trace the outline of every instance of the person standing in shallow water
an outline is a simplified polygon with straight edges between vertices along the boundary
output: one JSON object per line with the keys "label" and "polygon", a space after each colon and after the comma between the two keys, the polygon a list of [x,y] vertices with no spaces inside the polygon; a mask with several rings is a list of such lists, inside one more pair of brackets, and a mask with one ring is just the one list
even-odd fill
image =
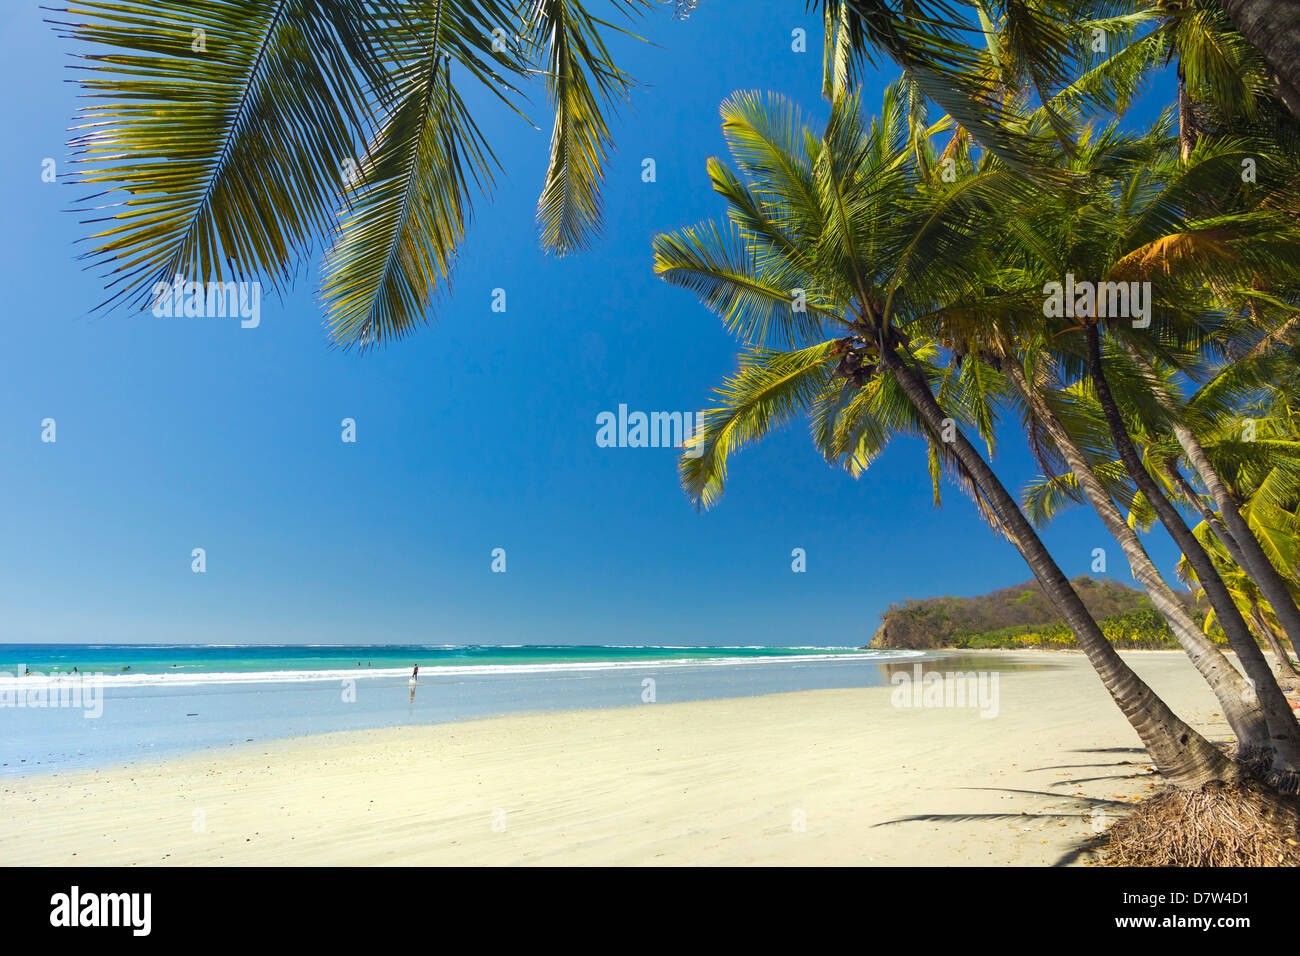
{"label": "person standing in shallow water", "polygon": [[418,664],[414,665],[412,676],[411,675],[410,683],[414,684],[418,680]]}

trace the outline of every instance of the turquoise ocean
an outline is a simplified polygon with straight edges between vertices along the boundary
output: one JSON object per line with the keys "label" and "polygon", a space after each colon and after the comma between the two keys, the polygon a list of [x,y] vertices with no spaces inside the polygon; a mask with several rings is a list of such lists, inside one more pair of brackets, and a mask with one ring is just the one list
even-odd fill
{"label": "turquoise ocean", "polygon": [[430,724],[525,712],[636,706],[818,689],[885,685],[896,668],[914,664],[919,652],[863,650],[844,646],[380,645],[0,644],[0,776],[86,768],[182,754],[202,754],[274,738],[401,725]]}
{"label": "turquoise ocean", "polygon": [[795,661],[861,656],[864,652],[848,647],[524,645],[314,645],[0,644],[0,676],[21,674],[26,670],[40,675],[97,674],[116,683],[143,684],[254,681],[269,682],[358,676],[360,668],[405,673],[417,665],[428,674],[454,668],[457,673],[560,670],[568,668],[612,669],[652,662],[670,664]]}

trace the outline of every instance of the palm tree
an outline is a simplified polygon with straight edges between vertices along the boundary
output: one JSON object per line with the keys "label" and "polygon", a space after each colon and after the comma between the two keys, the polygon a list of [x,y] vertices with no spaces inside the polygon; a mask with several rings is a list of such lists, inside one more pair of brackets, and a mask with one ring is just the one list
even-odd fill
{"label": "palm tree", "polygon": [[[1081,78],[1061,99],[1078,100],[1084,91],[1091,95],[1092,104],[1118,108],[1130,101],[1142,77],[1168,56],[1178,55],[1178,133],[1182,158],[1186,161],[1203,134],[1237,135],[1249,153],[1288,172],[1273,179],[1284,187],[1254,197],[1255,205],[1295,214],[1292,198],[1296,176],[1293,154],[1300,128],[1294,118],[1279,116],[1263,59],[1233,28],[1217,0],[1191,0],[1185,3],[1144,5],[1155,28],[1100,63],[1091,76]],[[1294,644],[1300,634],[1300,612],[1287,586],[1240,515],[1241,502],[1235,499],[1215,470],[1190,423],[1183,420],[1174,387],[1160,381],[1153,387],[1185,457],[1223,513],[1227,534],[1220,536],[1242,565],[1253,573],[1276,605],[1279,618]],[[1255,279],[1246,300],[1256,327],[1260,324],[1262,304],[1277,301],[1262,291],[1270,284]],[[1284,339],[1297,322],[1294,309],[1286,323],[1253,346],[1251,358],[1255,359]],[[1192,195],[1207,216],[1218,210],[1225,190]],[[1144,354],[1129,347],[1130,358],[1144,368],[1151,381],[1157,382],[1153,365]],[[1107,90],[1113,99],[1098,101],[1097,90]],[[1221,282],[1215,291],[1225,292]]]}
{"label": "palm tree", "polygon": [[[1090,140],[1086,134],[1075,143],[1063,142],[1060,162],[1075,173],[1074,186],[1063,205],[1050,197],[1040,206],[1045,230],[1035,233],[1031,219],[1018,219],[1012,227],[1012,248],[1032,261],[1029,270],[1035,278],[1024,286],[1025,295],[1006,297],[994,306],[994,313],[1016,306],[1031,308],[1040,301],[1041,266],[1049,280],[1077,270],[1088,275],[1087,266],[1098,266],[1097,256],[1115,252],[1115,238],[1106,236],[1116,223],[1143,223],[1148,232],[1144,248],[1122,250],[1133,255],[1121,268],[1154,259],[1165,269],[1175,257],[1168,254],[1170,250],[1196,262],[1203,275],[1207,249],[1219,242],[1216,254],[1228,251],[1232,222],[1222,218],[1200,223],[1201,231],[1159,233],[1160,227],[1171,226],[1175,208],[1181,213],[1198,194],[1193,176],[1178,184],[1165,184],[1164,173],[1150,176],[1151,161],[1162,158],[1151,150],[1168,121],[1162,120],[1145,142],[1123,143],[1111,129]],[[1252,716],[1231,703],[1236,676],[1229,676],[1223,656],[1196,635],[1191,623],[1138,544],[1093,476],[1079,474],[1087,465],[1077,447],[1064,450],[1075,473],[1076,487],[1087,497],[1116,536],[1144,583],[1150,582],[1176,635],[1200,649],[1189,650],[1221,698],[1248,755],[1260,747],[1259,713]],[[1300,732],[1275,681],[1269,680],[1267,665],[1239,615],[1234,619],[1223,589],[1210,580],[1207,589],[1225,617],[1225,625],[1234,646],[1242,656],[1253,681],[1262,682],[1279,776],[1288,788],[1297,782],[1296,772],[1300,767]],[[1085,357],[1112,439],[1141,495],[1151,494],[1155,484],[1143,468],[1133,471],[1137,458],[1100,364],[1100,354],[1093,363],[1090,349]],[[1097,69],[1109,73],[1099,87],[1109,90],[1115,100],[1125,99],[1132,93],[1123,82],[1133,83],[1133,68],[1150,62],[1150,51],[1123,62],[1117,71],[1113,57]],[[1168,501],[1161,496],[1151,502],[1180,544],[1194,548],[1195,540]],[[1089,90],[1096,91],[1099,81],[1091,76],[1068,88],[1058,99],[1071,111]],[[1096,190],[1097,183],[1117,179],[1123,174],[1127,177],[1117,207],[1112,195]],[[1022,120],[1023,129],[1050,123],[1049,109],[1045,106]],[[1203,39],[1180,17],[1178,39],[1195,47],[1189,38]],[[1265,235],[1270,224],[1284,229],[1283,218],[1275,215],[1265,223],[1256,223],[1256,237]],[[1124,167],[1140,155],[1147,174],[1145,181]],[[1052,439],[1059,445],[1070,441],[1058,421]],[[1163,40],[1164,26],[1134,47]],[[948,310],[942,320],[949,324],[970,319]],[[1038,424],[1053,433],[1052,422],[1040,407]],[[1021,372],[1017,390],[1027,397],[1030,381]],[[996,336],[993,342],[1003,358],[1009,354]],[[959,343],[963,354],[972,348],[969,338]],[[1025,264],[1013,259],[1007,265],[1012,270],[1023,268]],[[1209,558],[1193,555],[1205,572]],[[988,321],[984,313],[974,311],[978,323]],[[1234,273],[1244,259],[1232,256]],[[1100,342],[1094,327],[1084,334]],[[1148,194],[1166,185],[1168,194]],[[1064,223],[1066,228],[1053,231],[1051,223]],[[1131,239],[1141,231],[1124,236],[1120,243]],[[1267,195],[1259,205],[1268,209]],[[1202,54],[1197,56],[1197,63],[1208,58]],[[1264,155],[1275,155],[1264,146]],[[1176,422],[1175,431],[1186,431]],[[1207,673],[1212,667],[1218,674]]]}
{"label": "palm tree", "polygon": [[1186,158],[1203,134],[1240,132],[1243,124],[1277,123],[1277,112],[1286,110],[1269,78],[1268,67],[1258,50],[1234,29],[1218,0],[1145,0],[1134,5],[1143,15],[1142,24],[1154,27],[1139,37],[1135,35],[1123,55],[1105,69],[1108,76],[1129,97],[1135,82],[1174,59],[1177,82],[1177,122],[1181,152]]}
{"label": "palm tree", "polygon": [[[1253,200],[1257,206],[1294,212],[1294,159],[1287,147],[1295,148],[1298,128],[1294,118],[1279,115],[1262,57],[1235,31],[1217,0],[1190,0],[1186,3],[1145,5],[1156,27],[1101,63],[1091,77],[1081,78],[1081,88],[1095,94],[1098,88],[1109,91],[1117,108],[1130,100],[1141,77],[1166,56],[1178,55],[1178,132],[1182,158],[1187,161],[1202,135],[1236,135],[1262,160],[1289,171],[1273,180],[1285,186],[1270,193],[1262,189]],[[1182,451],[1223,515],[1226,533],[1219,535],[1243,567],[1249,569],[1276,605],[1278,617],[1294,644],[1300,636],[1300,612],[1285,582],[1239,513],[1240,505],[1216,472],[1190,423],[1183,419],[1173,387],[1158,379],[1150,359],[1129,345],[1129,354],[1147,373]],[[1275,300],[1262,292],[1270,283],[1256,278],[1246,299],[1254,324],[1259,326],[1261,304]],[[1188,196],[1201,207],[1203,216],[1212,216],[1223,203],[1224,189]],[[1255,344],[1251,358],[1256,358],[1285,336],[1274,334]],[[1216,284],[1217,293],[1225,292],[1222,282]],[[1287,325],[1295,325],[1294,310]]]}
{"label": "palm tree", "polygon": [[1168,707],[1117,655],[1007,490],[959,426],[966,415],[935,398],[930,344],[910,337],[903,327],[969,296],[988,279],[990,229],[1000,210],[1026,202],[1032,187],[1004,168],[966,169],[956,184],[922,178],[910,160],[911,144],[896,88],[886,93],[880,119],[868,124],[855,93],[838,96],[822,135],[807,130],[800,112],[780,97],[739,94],[722,105],[723,127],[737,171],[714,159],[708,165],[713,188],[727,200],[730,225],[705,224],[654,239],[656,272],[672,284],[692,290],[744,342],[738,374],[718,390],[719,404],[706,413],[697,448],[681,462],[683,484],[690,498],[707,507],[721,494],[729,454],[786,421],[808,414],[818,448],[856,473],[867,466],[896,430],[922,434],[929,441],[933,467],[951,469],[990,520],[1020,552],[1166,778],[1184,788],[1237,777],[1238,769]]}
{"label": "palm tree", "polygon": [[[1300,784],[1300,728],[1248,627],[1191,530],[1142,462],[1120,405],[1137,408],[1163,385],[1136,367],[1125,372],[1122,355],[1161,348],[1161,336],[1182,335],[1200,319],[1204,283],[1238,278],[1243,269],[1271,268],[1281,275],[1295,269],[1298,244],[1286,219],[1257,209],[1244,214],[1195,217],[1192,199],[1241,161],[1235,142],[1203,140],[1185,162],[1170,150],[1160,127],[1143,140],[1124,145],[1112,130],[1102,136],[1120,144],[1089,178],[1089,190],[1054,194],[1016,217],[1003,244],[1007,272],[1000,280],[1020,292],[1022,303],[1075,275],[1088,282],[1145,281],[1153,291],[1145,328],[1107,314],[1103,305],[1085,298],[1053,311],[1043,308],[1055,351],[1085,370],[1125,472],[1191,563],[1231,644],[1257,691],[1275,752],[1274,767],[1280,785],[1290,788]],[[1103,331],[1121,345],[1119,353],[1103,354]],[[1112,387],[1123,384],[1123,403]]]}
{"label": "palm tree", "polygon": [[[1245,356],[1227,363],[1183,405],[1188,413],[1204,424],[1205,452],[1216,472],[1224,475],[1225,490],[1240,510],[1238,514],[1250,532],[1249,537],[1265,549],[1267,563],[1281,579],[1292,601],[1300,591],[1300,447],[1292,413],[1297,373],[1292,358],[1258,347],[1258,342]],[[1203,520],[1194,532],[1216,563],[1238,607],[1273,650],[1285,674],[1291,674],[1290,658],[1278,642],[1278,632],[1285,634],[1279,615],[1265,596],[1257,574],[1246,575],[1249,565],[1237,537],[1227,528],[1221,516],[1183,474],[1172,455],[1162,462],[1169,484]],[[1240,393],[1257,397],[1253,405],[1241,402],[1226,404]],[[1249,418],[1252,434],[1240,437],[1241,418]]]}
{"label": "palm tree", "polygon": [[[1027,408],[1031,429],[1040,427],[1061,455],[1074,480],[1074,486],[1096,512],[1125,555],[1134,578],[1140,582],[1193,663],[1215,693],[1225,717],[1238,740],[1238,759],[1249,762],[1265,759],[1270,765],[1272,751],[1266,721],[1246,682],[1218,648],[1205,635],[1161,574],[1096,473],[1095,465],[1053,406],[1063,406],[1060,392],[1050,388],[1047,379],[1050,373],[1041,360],[1028,375],[1015,355],[1004,355],[1000,365]],[[1052,512],[1042,511],[1044,518]]]}
{"label": "palm tree", "polygon": [[[1180,447],[1218,510],[1212,515],[1173,464],[1171,476],[1191,504],[1196,505],[1238,565],[1250,574],[1274,609],[1293,646],[1300,647],[1300,613],[1290,586],[1267,552],[1258,534],[1266,528],[1251,524],[1242,512],[1243,504],[1230,490],[1181,409],[1196,407],[1190,404],[1180,406],[1171,387],[1156,378],[1154,366],[1145,357],[1137,356],[1138,364],[1156,384],[1153,391],[1162,408],[1172,421],[1172,429]],[[1229,374],[1231,368],[1220,373]]]}
{"label": "palm tree", "polygon": [[[1287,0],[1191,0],[1132,0],[1128,3],[1070,2],[1066,0],[915,0],[904,5],[892,0],[821,0],[828,19],[837,21],[846,7],[852,19],[851,56],[868,60],[873,47],[884,52],[926,89],[926,93],[960,121],[974,112],[971,133],[1004,160],[1008,159],[1007,131],[1015,126],[988,108],[992,99],[989,88],[973,80],[970,68],[983,44],[979,36],[995,18],[1007,25],[1006,60],[1014,64],[1017,77],[1045,101],[1071,76],[1076,76],[1081,51],[1074,30],[1081,21],[1093,21],[1109,34],[1120,32],[1142,18],[1176,22],[1189,13],[1202,20],[1217,19],[1220,10],[1267,66],[1267,78],[1274,92],[1296,117],[1300,118],[1300,15]],[[990,120],[999,126],[995,139],[985,139]]]}
{"label": "palm tree", "polygon": [[[1258,394],[1260,365],[1280,366],[1277,356],[1253,349],[1246,358],[1227,364],[1187,399],[1184,408],[1204,423],[1217,419],[1217,426],[1207,430],[1206,452],[1220,470],[1231,476],[1230,492],[1243,501],[1242,514],[1254,536],[1267,547],[1270,562],[1286,572],[1286,586],[1293,597],[1300,592],[1297,564],[1300,546],[1300,445],[1290,439],[1291,423],[1285,389],[1277,387],[1295,374],[1292,370],[1263,380],[1275,395],[1272,402],[1252,407],[1241,397]],[[1196,512],[1203,521],[1191,530],[1212,560],[1240,614],[1274,652],[1289,686],[1293,668],[1279,641],[1280,624],[1257,585],[1245,573],[1236,543],[1219,516],[1179,469],[1177,442],[1136,427],[1133,438],[1143,453],[1143,461],[1165,491]],[[1030,515],[1046,520],[1079,496],[1079,479],[1056,475],[1030,485],[1025,496]],[[1130,506],[1133,523],[1146,529],[1155,521],[1155,513],[1143,497],[1122,486],[1122,466],[1108,460],[1092,465],[1107,493],[1119,495]],[[1093,426],[1095,398],[1074,387],[1070,395],[1073,430],[1086,432]],[[1259,429],[1259,438],[1242,441],[1237,436],[1244,415]],[[1195,582],[1195,575],[1185,557],[1179,564],[1180,577]],[[1212,608],[1206,619],[1206,631],[1217,622]],[[1094,461],[1105,456],[1094,452]]]}
{"label": "palm tree", "polygon": [[[103,190],[88,198],[93,249],[86,257],[106,273],[110,305],[144,303],[157,283],[260,279],[277,287],[291,278],[316,237],[330,235],[320,290],[336,342],[366,348],[403,336],[426,319],[454,264],[475,193],[490,190],[498,163],[463,99],[467,88],[487,90],[522,116],[523,80],[542,75],[553,109],[550,161],[537,210],[543,246],[558,255],[583,247],[602,220],[599,191],[611,136],[602,112],[624,101],[633,81],[613,63],[605,38],[626,28],[596,16],[584,0],[206,0],[77,0],[52,22],[83,49],[82,86],[88,98],[72,141],[79,181]],[[652,0],[603,0],[601,6],[630,19],[644,11]]]}
{"label": "palm tree", "polygon": [[[1197,668],[1216,693],[1226,718],[1237,734],[1239,759],[1271,764],[1272,750],[1264,717],[1242,677],[1198,627],[1161,575],[1093,470],[1082,448],[1046,399],[1041,380],[1056,374],[1041,361],[1027,375],[1004,337],[995,333],[990,340],[995,353],[988,357],[1006,377],[1025,406],[1030,425],[1031,448],[1043,449],[1034,429],[1045,431],[1045,442],[1055,446],[1074,478],[1074,490],[1090,503],[1125,554],[1135,576],[1144,587]],[[1145,37],[1107,57],[1021,122],[1020,126],[1079,118],[1084,103],[1118,112],[1132,98],[1142,75],[1166,53],[1171,24],[1179,27],[1183,43],[1200,50],[1208,27],[1185,15],[1166,22]],[[1096,167],[1117,144],[1108,136],[1076,141],[1074,136],[1061,138],[1067,168],[1081,176],[1096,173]],[[1009,44],[1007,20],[997,30],[981,9],[981,17],[990,41],[985,72],[1005,89],[1009,85],[1002,50]],[[916,146],[917,159],[925,170],[933,163],[924,146]],[[959,357],[978,363],[968,340],[961,343]],[[957,143],[958,150],[969,150],[969,142]],[[947,320],[951,322],[955,313],[948,309]],[[1196,74],[1199,79],[1207,70],[1203,68]]]}
{"label": "palm tree", "polygon": [[[1234,602],[1243,615],[1251,620],[1257,631],[1276,656],[1279,682],[1291,690],[1300,685],[1296,680],[1300,674],[1278,639],[1275,618],[1255,583],[1234,561],[1207,521],[1194,528],[1194,533],[1212,559]],[[1194,572],[1184,557],[1178,563],[1178,573],[1191,584],[1199,586]],[[1208,634],[1217,622],[1212,610],[1205,620],[1205,629]]]}

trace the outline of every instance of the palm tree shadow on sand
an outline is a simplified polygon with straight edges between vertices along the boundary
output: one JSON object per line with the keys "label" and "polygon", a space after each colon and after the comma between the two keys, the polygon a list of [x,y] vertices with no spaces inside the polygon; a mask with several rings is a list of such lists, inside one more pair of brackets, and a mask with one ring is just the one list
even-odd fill
{"label": "palm tree shadow on sand", "polygon": [[[1119,819],[1132,809],[1132,804],[1121,800],[1092,797],[1081,794],[1068,795],[1048,790],[1033,790],[991,787],[963,787],[962,790],[987,791],[1045,797],[1056,803],[1068,798],[1076,806],[1067,812],[1050,810],[998,813],[950,813],[916,814],[875,823],[872,828],[911,822],[960,823],[981,820],[1075,820],[1086,817],[1088,812],[1103,811]],[[1052,863],[1053,868],[1067,866],[1099,852],[1106,838],[1106,829],[1080,841]],[[1125,780],[1154,776],[1146,770],[1114,776],[1080,777],[1053,782],[1052,787],[1103,780]],[[1126,761],[1118,763],[1094,763],[1033,768],[1031,772],[1048,770],[1106,766],[1113,767],[1137,767],[1142,765]],[[1108,748],[1092,750],[1076,750],[1071,753],[1104,754],[1130,753],[1145,756],[1146,752],[1140,748]]]}

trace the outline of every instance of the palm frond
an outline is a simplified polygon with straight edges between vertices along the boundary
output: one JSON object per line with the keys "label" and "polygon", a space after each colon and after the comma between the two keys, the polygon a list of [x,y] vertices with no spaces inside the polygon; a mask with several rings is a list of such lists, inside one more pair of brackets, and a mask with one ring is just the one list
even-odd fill
{"label": "palm frond", "polygon": [[60,11],[56,23],[64,35],[97,52],[77,54],[84,63],[81,85],[90,104],[82,108],[72,141],[77,182],[105,187],[85,200],[93,250],[83,258],[105,273],[109,297],[103,305],[140,304],[155,284],[180,276],[191,282],[264,279],[276,285],[290,274],[313,234],[328,222],[363,125],[366,80],[379,77],[372,50],[359,34],[371,13],[367,0],[82,0]]}
{"label": "palm frond", "polygon": [[714,391],[719,403],[701,413],[699,426],[678,464],[682,485],[689,499],[699,507],[710,508],[721,495],[725,483],[728,458],[746,444],[758,440],[780,425],[808,412],[819,397],[825,394],[830,378],[827,366],[832,346],[827,343],[791,352],[754,348],[745,349],[738,358],[738,371]]}
{"label": "palm frond", "polygon": [[789,263],[779,260],[759,261],[734,228],[725,229],[711,222],[653,238],[654,272],[671,284],[693,291],[707,307],[721,317],[729,331],[748,344],[793,343],[817,337],[824,328],[845,323],[837,311],[834,297],[815,285],[816,277],[792,268]]}
{"label": "palm frond", "polygon": [[[529,0],[525,34],[528,51],[545,62],[546,85],[554,113],[549,166],[537,209],[543,246],[559,255],[584,248],[600,227],[602,212],[599,195],[612,137],[603,112],[625,100],[634,81],[616,66],[604,40],[604,33],[628,31],[590,14],[579,0]],[[629,18],[650,5],[649,0],[611,0]]]}
{"label": "palm frond", "polygon": [[439,5],[424,28],[422,57],[402,64],[400,91],[390,112],[370,144],[358,172],[359,181],[342,216],[333,244],[323,261],[321,294],[332,339],[343,347],[358,346],[364,350],[404,336],[429,317],[429,305],[447,283],[469,214],[471,178],[480,189],[491,183],[492,156],[451,82],[446,43],[452,28]]}

